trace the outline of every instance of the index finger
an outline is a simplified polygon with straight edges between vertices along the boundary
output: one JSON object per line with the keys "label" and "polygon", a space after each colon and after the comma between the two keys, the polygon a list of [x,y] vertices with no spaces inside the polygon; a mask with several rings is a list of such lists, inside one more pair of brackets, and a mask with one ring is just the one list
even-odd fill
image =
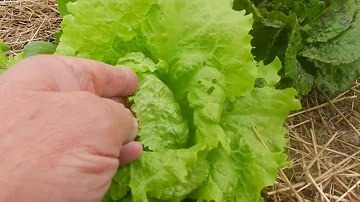
{"label": "index finger", "polygon": [[128,96],[134,94],[138,86],[138,80],[136,74],[129,69],[116,67],[103,63],[86,59],[52,55],[41,55],[30,57],[19,62],[4,73],[1,79],[8,81],[15,81],[24,83],[24,87],[33,90],[48,90],[65,92],[70,91],[86,91],[94,93],[99,96],[108,98],[122,96]]}

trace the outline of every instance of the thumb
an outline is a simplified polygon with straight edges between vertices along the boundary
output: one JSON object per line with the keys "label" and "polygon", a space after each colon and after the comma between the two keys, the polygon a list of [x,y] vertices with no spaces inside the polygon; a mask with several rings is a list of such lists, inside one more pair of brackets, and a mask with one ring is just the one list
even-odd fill
{"label": "thumb", "polygon": [[135,160],[139,158],[143,150],[142,143],[133,141],[125,145],[121,148],[119,160],[120,160],[120,165],[122,165],[130,163]]}

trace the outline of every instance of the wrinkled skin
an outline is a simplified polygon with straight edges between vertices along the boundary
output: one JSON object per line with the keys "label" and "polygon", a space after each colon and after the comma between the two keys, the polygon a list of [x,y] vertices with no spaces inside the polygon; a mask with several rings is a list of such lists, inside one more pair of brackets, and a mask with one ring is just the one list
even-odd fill
{"label": "wrinkled skin", "polygon": [[117,68],[98,62],[67,57],[42,55],[26,59],[16,64],[0,76],[0,172],[0,201],[55,202],[99,202],[105,194],[119,165],[128,163],[136,159],[141,155],[142,145],[133,141],[137,134],[137,122],[131,113],[126,107],[124,102],[127,96],[134,94],[138,86],[137,76],[130,71],[122,68]]}

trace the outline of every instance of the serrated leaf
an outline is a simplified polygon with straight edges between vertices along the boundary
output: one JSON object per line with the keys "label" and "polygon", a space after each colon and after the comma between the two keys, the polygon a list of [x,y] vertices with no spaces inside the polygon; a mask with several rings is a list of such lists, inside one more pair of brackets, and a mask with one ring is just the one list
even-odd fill
{"label": "serrated leaf", "polygon": [[257,78],[260,78],[265,80],[267,86],[273,86],[278,82],[279,82],[281,78],[278,74],[279,71],[282,67],[280,59],[277,56],[274,61],[271,63],[267,65],[264,65],[262,62],[258,64],[258,74]]}
{"label": "serrated leaf", "polygon": [[139,131],[138,135],[142,143],[152,151],[156,151],[168,149],[178,149],[186,147],[189,136],[187,122],[181,113],[180,106],[176,103],[174,95],[168,87],[157,77],[153,74],[148,73],[139,74],[140,87],[136,94],[132,99],[134,103],[131,108],[136,114],[139,125]]}
{"label": "serrated leaf", "polygon": [[147,202],[149,197],[157,199],[163,199],[167,201],[179,201],[183,199],[205,180],[206,174],[208,170],[207,164],[200,159],[198,155],[205,147],[199,144],[187,149],[171,150],[156,152],[143,152],[142,157],[134,162],[130,165],[131,172],[130,187],[134,202]]}
{"label": "serrated leaf", "polygon": [[[272,184],[276,178],[278,168],[287,165],[284,150],[285,145],[287,141],[284,137],[286,131],[281,125],[285,119],[289,110],[296,110],[300,108],[299,102],[295,98],[296,92],[293,88],[282,91],[267,87],[255,89],[250,95],[238,99],[233,103],[228,104],[232,106],[225,110],[222,119],[222,125],[228,136],[232,138],[231,145],[231,154],[229,154],[221,147],[210,151],[207,158],[211,166],[208,177],[204,184],[195,191],[191,196],[199,201],[216,201],[239,202],[258,201],[260,198],[260,192],[264,186]],[[252,127],[256,127],[257,131],[261,137],[261,141],[257,137]],[[267,100],[267,104],[262,103],[259,105],[260,100]],[[265,147],[260,141],[265,142]],[[262,124],[268,122],[273,124]],[[262,109],[267,109],[265,113]]]}
{"label": "serrated leaf", "polygon": [[130,179],[130,167],[129,165],[125,165],[120,167],[119,168],[112,180],[109,190],[109,192],[111,200],[115,200],[116,201],[121,199],[125,197],[130,189],[128,185],[129,185]]}
{"label": "serrated leaf", "polygon": [[220,141],[224,148],[228,151],[230,150],[229,144],[230,140],[226,137],[225,133],[219,124],[221,117],[226,98],[225,86],[226,86],[225,80],[225,76],[215,68],[207,67],[203,67],[194,77],[193,82],[190,88],[188,95],[188,99],[190,107],[194,109],[194,126],[197,128],[196,133],[196,143],[206,143],[208,150],[218,147],[218,144]]}
{"label": "serrated leaf", "polygon": [[279,43],[285,39],[281,39],[280,35],[287,24],[288,18],[284,13],[277,11],[273,11],[269,12],[264,9],[260,9],[258,10],[254,10],[254,22],[252,26],[250,33],[253,38],[251,41],[251,45],[253,46],[252,53],[254,56],[256,61],[261,62],[259,61],[264,61],[265,65],[271,63],[279,53],[279,50],[284,49],[286,44]]}

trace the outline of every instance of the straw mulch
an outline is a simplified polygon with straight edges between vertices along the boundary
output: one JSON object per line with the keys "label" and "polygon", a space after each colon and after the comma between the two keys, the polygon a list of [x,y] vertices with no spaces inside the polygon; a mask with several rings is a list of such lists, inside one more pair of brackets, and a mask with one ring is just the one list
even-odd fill
{"label": "straw mulch", "polygon": [[53,34],[60,30],[59,25],[61,19],[58,11],[57,10],[57,0],[0,0],[0,37],[11,49],[10,54],[16,54],[20,52],[24,46],[33,41],[38,41],[40,40],[54,42]]}
{"label": "straw mulch", "polygon": [[[359,186],[360,180],[360,104],[359,100],[360,90],[360,83],[351,89],[338,95],[331,97],[318,92],[313,92],[302,99],[303,110],[290,114],[286,122],[290,143],[288,149],[289,158],[291,158],[293,165],[291,169],[285,169],[281,172],[274,186],[266,189],[264,193],[274,201],[338,201],[347,202],[360,201],[360,190]],[[282,177],[284,172],[286,178]]]}
{"label": "straw mulch", "polygon": [[[290,115],[287,120],[285,125],[289,131],[287,135],[291,139],[287,149],[289,156],[293,163],[292,168],[281,170],[274,186],[265,188],[263,194],[267,200],[276,202],[299,201],[307,202],[312,201],[326,202],[331,201],[340,201],[345,202],[360,201],[360,190],[358,186],[360,180],[360,105],[358,95],[360,95],[360,84],[348,91],[330,98],[319,92],[312,92],[308,96],[301,98],[303,109]],[[31,1],[19,0],[6,1],[0,0],[0,37],[11,49],[10,55],[19,53],[25,45],[32,41],[42,40],[53,41],[53,34],[58,31],[61,19],[57,10],[56,0],[35,0]]]}

